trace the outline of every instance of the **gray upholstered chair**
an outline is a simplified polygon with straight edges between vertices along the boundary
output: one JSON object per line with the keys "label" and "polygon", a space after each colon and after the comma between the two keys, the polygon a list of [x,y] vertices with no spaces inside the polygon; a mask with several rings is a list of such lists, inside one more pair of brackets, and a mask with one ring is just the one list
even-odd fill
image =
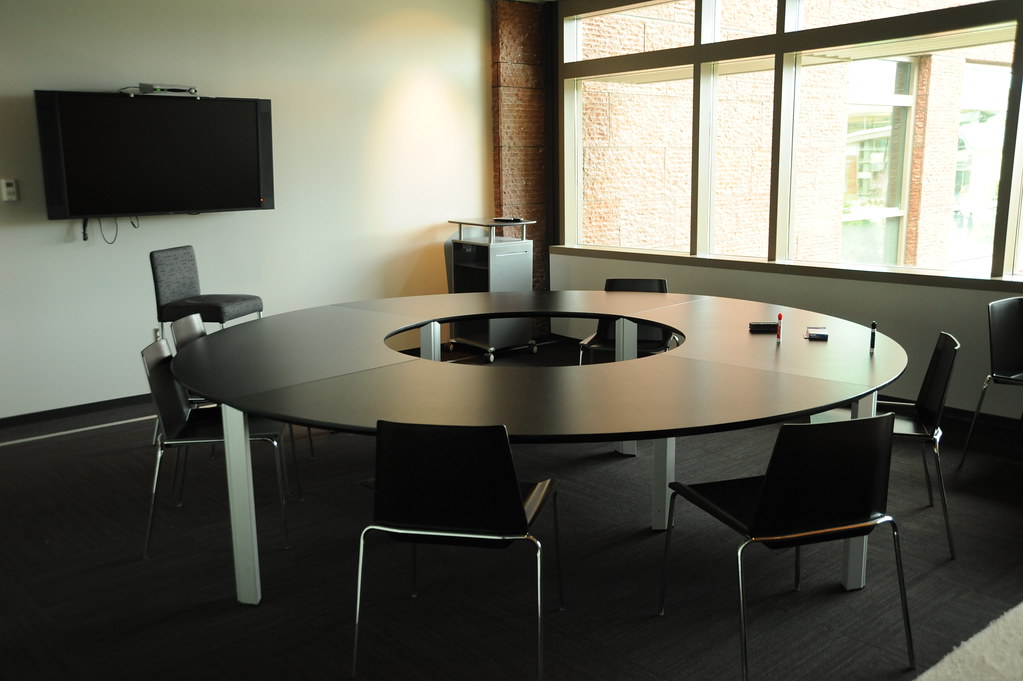
{"label": "gray upholstered chair", "polygon": [[194,313],[199,313],[203,321],[218,323],[223,327],[226,322],[252,314],[262,317],[263,301],[259,296],[248,294],[202,294],[194,248],[190,245],[151,251],[150,257],[161,337],[164,337],[164,324]]}

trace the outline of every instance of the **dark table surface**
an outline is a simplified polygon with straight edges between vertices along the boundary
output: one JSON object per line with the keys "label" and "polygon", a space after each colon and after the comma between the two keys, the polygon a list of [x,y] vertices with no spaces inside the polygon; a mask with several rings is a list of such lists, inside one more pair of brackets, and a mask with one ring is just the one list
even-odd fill
{"label": "dark table surface", "polygon": [[[730,429],[791,418],[857,400],[896,380],[904,370],[908,359],[900,344],[878,332],[875,353],[869,353],[870,330],[866,326],[816,312],[743,300],[692,295],[591,291],[564,291],[544,293],[473,293],[418,296],[338,304],[285,313],[233,326],[188,345],[173,361],[174,373],[190,390],[243,411],[295,423],[358,433],[374,433],[377,419],[436,424],[505,424],[513,441],[532,442],[637,440]],[[545,367],[453,364],[422,359],[389,349],[384,338],[429,322],[487,316],[570,317],[620,317],[666,325],[684,334],[684,344],[666,353],[624,362],[579,366]],[[775,321],[779,312],[784,314],[782,342],[770,334],[749,334],[749,321]],[[828,327],[828,341],[808,341],[802,337],[808,325]]]}

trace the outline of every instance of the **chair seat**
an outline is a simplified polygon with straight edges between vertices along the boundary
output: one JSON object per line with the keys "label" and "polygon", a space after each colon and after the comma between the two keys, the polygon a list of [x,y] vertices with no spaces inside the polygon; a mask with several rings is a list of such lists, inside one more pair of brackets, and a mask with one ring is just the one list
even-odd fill
{"label": "chair seat", "polygon": [[879,401],[877,405],[877,412],[889,412],[895,414],[894,437],[920,439],[929,441],[933,439],[933,433],[929,432],[925,425],[919,417],[914,403],[886,401]]}
{"label": "chair seat", "polygon": [[1023,372],[1011,375],[999,374],[992,374],[992,380],[996,383],[1004,384],[1023,385]]}
{"label": "chair seat", "polygon": [[[600,339],[593,336],[580,342],[588,351],[611,352],[615,351],[615,344],[614,339]],[[637,349],[637,354],[642,355],[657,354],[666,350],[666,343],[664,339],[650,340],[641,340],[637,341],[636,345]]]}
{"label": "chair seat", "polygon": [[[877,406],[877,413],[889,412],[895,415],[894,435],[900,438],[925,440],[930,441],[934,437],[919,419],[914,403],[906,402],[878,401]],[[812,415],[811,422],[816,423],[847,420],[851,418],[851,410],[847,407],[840,407],[828,411]]]}
{"label": "chair seat", "polygon": [[689,484],[674,482],[669,484],[670,489],[709,513],[717,519],[743,535],[748,535],[759,501],[764,479],[763,475],[735,479]]}
{"label": "chair seat", "polygon": [[173,321],[190,314],[199,313],[205,322],[225,323],[231,320],[263,311],[263,302],[260,296],[245,294],[202,294],[169,302],[160,308],[158,321],[165,322]]}
{"label": "chair seat", "polygon": [[[675,482],[668,484],[671,489],[720,521],[744,536],[750,537],[769,548],[775,549],[860,536],[869,533],[874,527],[856,527],[846,530],[820,528],[839,528],[852,523],[847,515],[828,518],[823,513],[814,518],[806,518],[801,507],[793,507],[791,514],[783,514],[777,519],[781,524],[776,532],[764,526],[754,532],[753,525],[765,479],[765,475],[734,479],[691,484]],[[763,540],[763,537],[782,535],[794,537],[777,541]],[[812,532],[818,535],[817,540],[798,535],[802,532]],[[882,513],[873,513],[870,519],[875,520],[882,517]]]}
{"label": "chair seat", "polygon": [[[224,440],[221,412],[218,407],[192,408],[184,426],[172,435],[168,434],[164,439],[168,444],[188,442],[204,442],[211,441],[220,442]],[[265,417],[250,416],[248,422],[250,438],[261,439],[277,439],[284,427],[283,423]]]}

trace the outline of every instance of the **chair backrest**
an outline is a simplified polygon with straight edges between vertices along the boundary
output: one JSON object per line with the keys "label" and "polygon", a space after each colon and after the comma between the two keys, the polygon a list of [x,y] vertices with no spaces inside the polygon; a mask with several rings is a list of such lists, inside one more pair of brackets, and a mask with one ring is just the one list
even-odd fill
{"label": "chair backrest", "polygon": [[[668,289],[666,279],[624,278],[610,278],[605,280],[604,291],[623,291],[661,293],[667,293]],[[666,347],[671,338],[671,331],[663,327],[649,324],[638,324],[637,329],[637,340],[646,341],[663,342]],[[597,337],[609,341],[615,339],[615,320],[602,318],[598,320]]]}
{"label": "chair backrest", "polygon": [[487,426],[436,426],[378,421],[377,428],[374,522],[410,530],[454,532],[509,536],[526,534],[528,528],[506,429],[503,425]]}
{"label": "chair backrest", "polygon": [[916,401],[917,414],[922,424],[932,436],[940,425],[955,359],[961,344],[953,336],[945,332],[940,332]]}
{"label": "chair backrest", "polygon": [[179,351],[195,340],[206,335],[206,329],[201,316],[199,313],[194,313],[178,319],[171,323],[171,332],[174,342],[175,348]]}
{"label": "chair backrest", "polygon": [[[874,417],[812,424],[786,424],[780,428],[751,526],[753,536],[774,536],[844,526],[882,517],[886,514],[894,416],[886,414]],[[870,533],[868,528],[820,537],[822,541]],[[778,547],[788,544],[764,542],[769,546]],[[804,539],[794,543],[809,543]]]}
{"label": "chair backrest", "polygon": [[175,438],[181,431],[187,422],[189,411],[187,394],[184,388],[172,374],[170,365],[172,357],[169,345],[165,339],[159,339],[142,350],[142,356],[152,395],[164,436],[168,438]]}
{"label": "chair backrest", "polygon": [[[197,265],[193,247],[187,245],[162,250],[152,251],[150,257],[158,315],[163,306],[171,302],[201,294]],[[174,321],[162,318],[158,321]]]}
{"label": "chair backrest", "polygon": [[1013,376],[1023,373],[1023,297],[1014,297],[991,302],[988,306],[991,374],[999,376]]}

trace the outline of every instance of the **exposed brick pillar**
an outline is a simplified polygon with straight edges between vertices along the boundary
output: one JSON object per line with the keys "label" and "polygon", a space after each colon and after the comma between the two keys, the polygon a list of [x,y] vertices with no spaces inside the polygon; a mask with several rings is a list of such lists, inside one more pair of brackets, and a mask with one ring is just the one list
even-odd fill
{"label": "exposed brick pillar", "polygon": [[[494,196],[496,215],[527,218],[538,222],[527,227],[527,237],[534,241],[533,290],[549,290],[549,230],[548,217],[553,204],[553,183],[547,178],[550,170],[547,112],[546,75],[549,69],[548,33],[545,26],[547,12],[541,4],[508,0],[492,0],[492,81]],[[505,227],[505,236],[520,236],[520,228]]]}

